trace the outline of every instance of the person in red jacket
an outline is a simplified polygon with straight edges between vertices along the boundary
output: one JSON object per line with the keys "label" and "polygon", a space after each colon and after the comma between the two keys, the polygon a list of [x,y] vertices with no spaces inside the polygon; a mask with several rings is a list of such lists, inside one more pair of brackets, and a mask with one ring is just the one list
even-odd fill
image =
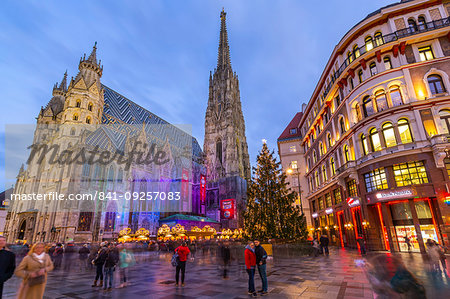
{"label": "person in red jacket", "polygon": [[175,249],[175,252],[179,255],[179,259],[178,263],[176,267],[176,286],[180,285],[179,284],[179,275],[181,269],[181,285],[184,286],[185,272],[186,263],[188,255],[190,252],[189,248],[187,246],[186,242],[183,242],[180,246]]}
{"label": "person in red jacket", "polygon": [[254,279],[256,263],[255,246],[253,242],[249,242],[247,246],[245,248],[245,260],[246,270],[248,274],[249,278],[248,285],[248,294],[250,294],[254,297],[258,296],[257,295],[255,288]]}

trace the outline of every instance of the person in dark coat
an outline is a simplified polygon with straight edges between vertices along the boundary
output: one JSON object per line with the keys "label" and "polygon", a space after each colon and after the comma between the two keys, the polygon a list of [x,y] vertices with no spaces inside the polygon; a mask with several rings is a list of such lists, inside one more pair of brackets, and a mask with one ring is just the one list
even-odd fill
{"label": "person in dark coat", "polygon": [[322,234],[320,238],[320,242],[321,252],[325,252],[326,255],[329,255],[329,251],[328,247],[329,243],[329,239],[327,235]]}
{"label": "person in dark coat", "polygon": [[[107,290],[112,290],[114,271],[115,271],[115,267],[117,264],[119,260],[119,254],[118,249],[113,245],[115,244],[110,243],[106,252],[106,256],[104,266],[105,281],[104,286],[104,290],[109,289]],[[107,289],[107,287],[108,283],[109,285]]]}
{"label": "person in dark coat", "polygon": [[12,251],[6,250],[6,239],[5,237],[0,235],[0,298],[2,298],[2,296],[3,286],[6,281],[11,278],[14,273],[16,265],[15,264],[15,255]]}
{"label": "person in dark coat", "polygon": [[54,266],[54,270],[56,270],[61,267],[64,250],[61,243],[57,243],[56,247],[52,254]]}
{"label": "person in dark coat", "polygon": [[98,279],[100,279],[100,283],[98,286],[102,287],[103,283],[103,268],[107,256],[107,252],[106,243],[102,243],[99,249],[95,258],[92,263],[96,266],[96,273],[95,280],[92,286],[92,287],[96,287]]}
{"label": "person in dark coat", "polygon": [[227,274],[229,265],[231,258],[231,253],[229,243],[227,240],[220,248],[220,252],[223,263],[223,278],[227,280],[228,276]]}
{"label": "person in dark coat", "polygon": [[79,254],[80,270],[81,272],[83,269],[87,269],[87,262],[86,262],[89,255],[90,251],[86,243],[79,249],[78,254]]}
{"label": "person in dark coat", "polygon": [[256,264],[259,273],[262,281],[262,288],[260,291],[261,295],[263,295],[267,294],[268,290],[268,286],[266,270],[266,265],[267,253],[263,247],[261,245],[259,240],[255,240],[254,242],[255,246]]}

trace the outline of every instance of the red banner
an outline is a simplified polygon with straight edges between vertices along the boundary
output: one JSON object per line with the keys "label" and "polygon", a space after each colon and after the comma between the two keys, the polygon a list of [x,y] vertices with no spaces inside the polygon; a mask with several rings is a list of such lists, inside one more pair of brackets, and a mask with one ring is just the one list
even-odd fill
{"label": "red banner", "polygon": [[206,197],[206,177],[204,175],[200,175],[200,196],[201,202],[204,202]]}
{"label": "red banner", "polygon": [[181,187],[181,197],[184,198],[188,198],[189,196],[189,172],[188,170],[183,168],[182,172]]}
{"label": "red banner", "polygon": [[221,219],[229,220],[230,219],[234,219],[235,215],[235,199],[226,199],[220,201],[221,217]]}

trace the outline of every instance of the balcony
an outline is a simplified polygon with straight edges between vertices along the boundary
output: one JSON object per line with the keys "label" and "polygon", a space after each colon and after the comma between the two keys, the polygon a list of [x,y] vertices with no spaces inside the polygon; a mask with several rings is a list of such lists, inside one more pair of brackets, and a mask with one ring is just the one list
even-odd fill
{"label": "balcony", "polygon": [[354,161],[350,161],[346,163],[340,167],[336,170],[336,174],[338,175],[346,171],[347,169],[352,168],[356,166],[356,162]]}
{"label": "balcony", "polygon": [[354,50],[352,54],[344,61],[336,72],[331,76],[331,80],[325,88],[324,92],[323,97],[326,97],[331,89],[331,88],[336,81],[350,64],[356,59],[367,52],[372,51],[381,46],[398,40],[402,38],[449,26],[450,26],[450,17],[437,20],[433,21],[423,24],[418,25],[414,27],[405,28],[389,34],[373,39],[372,48],[368,51],[365,44],[363,46]]}
{"label": "balcony", "polygon": [[450,134],[441,134],[439,135],[435,135],[430,138],[431,144],[432,146],[440,144],[443,144],[450,143]]}

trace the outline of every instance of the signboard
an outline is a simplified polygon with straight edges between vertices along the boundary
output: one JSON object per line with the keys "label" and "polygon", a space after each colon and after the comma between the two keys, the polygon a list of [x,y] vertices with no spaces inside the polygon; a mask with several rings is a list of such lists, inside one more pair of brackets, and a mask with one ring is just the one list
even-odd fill
{"label": "signboard", "polygon": [[331,214],[333,211],[333,209],[331,208],[329,208],[325,210],[326,214]]}
{"label": "signboard", "polygon": [[235,199],[226,199],[220,201],[221,219],[229,220],[230,219],[234,219],[235,215]]}
{"label": "signboard", "polygon": [[206,177],[204,175],[200,175],[200,196],[201,202],[204,202],[206,198]]}
{"label": "signboard", "polygon": [[313,213],[312,216],[313,218],[317,218],[318,217],[318,213]]}
{"label": "signboard", "polygon": [[357,206],[361,204],[360,203],[359,199],[358,199],[354,197],[348,197],[346,200],[348,205],[351,207]]}
{"label": "signboard", "polygon": [[402,190],[388,191],[380,192],[376,193],[375,196],[378,201],[390,200],[395,199],[406,198],[414,196],[414,194],[413,190],[409,189],[404,189]]}

